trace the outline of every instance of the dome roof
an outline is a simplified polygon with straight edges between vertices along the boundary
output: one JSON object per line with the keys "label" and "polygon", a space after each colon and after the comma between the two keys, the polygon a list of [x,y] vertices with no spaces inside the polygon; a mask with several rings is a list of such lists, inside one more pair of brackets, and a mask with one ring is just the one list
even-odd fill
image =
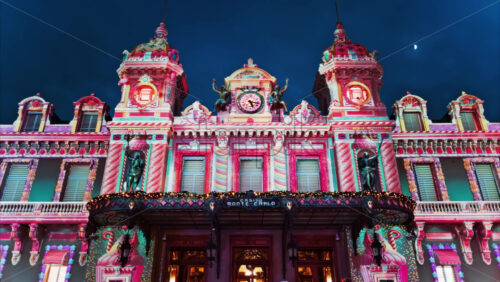
{"label": "dome roof", "polygon": [[335,39],[334,44],[331,46],[324,52],[323,59],[324,63],[334,57],[339,58],[362,59],[372,58],[372,54],[362,45],[357,43],[353,43],[351,40],[347,39],[345,30],[343,27],[341,22],[337,22],[337,26],[335,32],[334,31]]}
{"label": "dome roof", "polygon": [[151,52],[151,57],[163,57],[167,56],[170,49],[174,49],[168,45],[167,40],[167,35],[168,33],[164,23],[165,22],[161,22],[159,26],[157,27],[154,38],[147,42],[139,44],[130,54],[130,57],[142,57],[147,52]]}

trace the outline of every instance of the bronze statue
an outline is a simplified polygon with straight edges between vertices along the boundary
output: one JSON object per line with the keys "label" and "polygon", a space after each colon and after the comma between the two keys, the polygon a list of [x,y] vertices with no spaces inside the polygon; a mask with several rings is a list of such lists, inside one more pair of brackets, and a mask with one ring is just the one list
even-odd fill
{"label": "bronze statue", "polygon": [[377,173],[378,168],[377,155],[370,157],[368,152],[364,152],[362,157],[358,157],[358,167],[360,172],[361,178],[361,187],[365,190],[371,191],[375,191],[378,172]]}
{"label": "bronze statue", "polygon": [[141,155],[139,152],[135,152],[133,156],[134,157],[129,157],[128,154],[128,149],[127,151],[127,159],[129,163],[129,166],[127,174],[127,189],[130,193],[131,192],[135,191],[139,185],[143,172],[145,164],[144,160],[142,160]]}
{"label": "bronze statue", "polygon": [[274,110],[277,112],[283,108],[286,112],[287,108],[286,104],[283,100],[282,102],[282,97],[285,91],[287,90],[288,86],[288,77],[286,80],[286,85],[281,90],[281,86],[277,85],[274,86],[268,99],[268,103],[270,104],[270,111]]}
{"label": "bronze statue", "polygon": [[224,111],[226,111],[227,105],[231,103],[231,97],[229,89],[230,89],[230,83],[226,88],[224,85],[220,86],[217,90],[216,85],[216,79],[213,79],[213,83],[212,85],[213,91],[217,93],[220,97],[216,100],[215,107],[217,112]]}

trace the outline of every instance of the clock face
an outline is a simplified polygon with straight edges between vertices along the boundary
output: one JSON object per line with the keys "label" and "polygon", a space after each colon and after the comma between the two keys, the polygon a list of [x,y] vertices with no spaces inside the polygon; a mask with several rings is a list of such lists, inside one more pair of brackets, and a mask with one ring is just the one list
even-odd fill
{"label": "clock face", "polygon": [[240,110],[246,113],[255,113],[261,110],[264,104],[262,95],[257,92],[247,92],[240,95],[237,100],[237,104]]}

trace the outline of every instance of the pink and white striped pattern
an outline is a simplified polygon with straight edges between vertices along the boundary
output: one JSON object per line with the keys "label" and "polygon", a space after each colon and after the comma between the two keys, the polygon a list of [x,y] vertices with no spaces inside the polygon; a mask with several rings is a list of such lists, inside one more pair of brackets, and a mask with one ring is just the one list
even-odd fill
{"label": "pink and white striped pattern", "polygon": [[338,143],[336,147],[336,152],[338,168],[338,172],[340,184],[340,191],[343,192],[350,191],[355,192],[356,190],[354,175],[354,169],[352,163],[350,143]]}
{"label": "pink and white striped pattern", "polygon": [[391,140],[385,140],[381,147],[381,153],[384,173],[387,190],[389,192],[397,192],[401,193],[401,189],[399,177],[397,168],[396,163],[396,159],[395,154]]}
{"label": "pink and white striped pattern", "polygon": [[152,144],[151,158],[149,163],[148,180],[146,184],[146,192],[150,193],[157,192],[163,192],[165,173],[166,166],[167,148],[167,144]]}
{"label": "pink and white striped pattern", "polygon": [[114,241],[114,233],[112,230],[108,230],[104,232],[103,232],[101,236],[102,239],[107,241],[106,250],[106,252],[109,252],[111,249],[113,245]]}
{"label": "pink and white striped pattern", "polygon": [[103,182],[101,190],[101,194],[108,194],[118,192],[114,189],[116,189],[116,185],[118,180],[119,170],[121,160],[121,156],[122,150],[123,145],[119,143],[116,143],[111,145],[109,150],[104,173]]}

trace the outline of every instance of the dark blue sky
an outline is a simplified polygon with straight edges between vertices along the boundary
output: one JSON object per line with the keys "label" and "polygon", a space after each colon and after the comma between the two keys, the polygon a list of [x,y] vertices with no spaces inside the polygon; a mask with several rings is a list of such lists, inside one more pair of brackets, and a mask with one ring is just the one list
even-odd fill
{"label": "dark blue sky", "polygon": [[[71,120],[74,101],[93,92],[113,108],[119,100],[120,92],[116,70],[120,62],[44,24],[1,3],[5,1],[119,58],[124,49],[131,50],[138,44],[152,38],[155,30],[163,15],[164,1],[27,1],[2,0],[0,4],[0,123],[11,123],[16,119],[18,101],[39,91],[44,98],[56,105],[56,113],[63,119]],[[169,32],[168,40],[179,52],[186,73],[191,94],[200,98],[201,102],[211,109],[217,97],[211,90],[211,80],[215,77],[219,82],[252,57],[259,66],[268,71],[283,84],[286,77],[290,77],[290,87],[284,98],[290,107],[296,106],[305,95],[310,103],[316,104],[315,98],[310,94],[322,53],[333,41],[333,33],[336,20],[333,0],[251,0],[177,1],[169,0],[166,21]],[[500,121],[500,2],[489,8],[419,43],[417,51],[409,48],[382,61],[385,70],[382,100],[389,107],[408,90],[428,100],[429,116],[433,119],[440,119],[446,112],[446,105],[464,90],[486,100],[486,117],[491,121]],[[351,1],[339,0],[340,16],[350,38],[371,50],[378,49],[380,58],[496,1],[492,0],[459,1],[455,0],[425,1]],[[196,99],[190,96],[184,102],[185,107]]]}

